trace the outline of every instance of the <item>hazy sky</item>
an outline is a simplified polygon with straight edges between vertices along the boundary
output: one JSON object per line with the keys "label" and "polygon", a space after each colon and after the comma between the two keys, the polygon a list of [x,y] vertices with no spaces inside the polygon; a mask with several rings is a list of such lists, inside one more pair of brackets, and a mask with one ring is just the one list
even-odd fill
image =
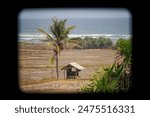
{"label": "hazy sky", "polygon": [[84,9],[80,8],[81,9],[77,8],[72,9],[74,8],[55,9],[57,8],[53,9],[52,8],[48,9],[25,9],[20,12],[18,17],[22,19],[27,18],[51,18],[55,16],[55,17],[60,18],[114,18],[112,17],[117,18],[130,18],[131,16],[130,12],[126,9],[117,8],[113,9],[115,8],[107,9],[108,8],[103,9],[97,8],[98,9],[94,8],[87,8],[89,9],[82,8]]}

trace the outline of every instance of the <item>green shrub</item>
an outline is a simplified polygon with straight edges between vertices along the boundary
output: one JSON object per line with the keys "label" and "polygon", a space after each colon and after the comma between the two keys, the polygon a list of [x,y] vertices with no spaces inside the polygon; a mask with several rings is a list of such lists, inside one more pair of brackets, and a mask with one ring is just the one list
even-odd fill
{"label": "green shrub", "polygon": [[84,40],[83,38],[81,43],[80,43],[83,48],[86,49],[98,49],[107,48],[111,48],[112,44],[113,45],[112,41],[108,38],[101,37],[99,38],[85,37]]}
{"label": "green shrub", "polygon": [[116,60],[112,65],[105,68],[103,68],[103,70],[96,73],[92,75],[91,81],[90,84],[87,85],[81,88],[83,92],[91,93],[92,92],[97,92],[110,93],[122,91],[126,91],[129,90],[131,83],[132,74],[131,69],[131,65],[132,61],[131,57],[132,53],[131,44],[131,39],[127,39],[129,40],[119,40],[117,47],[118,51],[117,55]]}

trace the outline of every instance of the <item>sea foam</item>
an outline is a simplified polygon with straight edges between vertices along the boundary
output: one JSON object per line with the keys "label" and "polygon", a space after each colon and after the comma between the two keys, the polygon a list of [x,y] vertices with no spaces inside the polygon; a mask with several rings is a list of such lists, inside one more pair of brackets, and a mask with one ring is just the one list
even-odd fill
{"label": "sea foam", "polygon": [[[116,34],[71,34],[67,36],[70,38],[78,38],[78,37],[82,39],[84,39],[86,37],[97,38],[102,37],[111,39],[114,43],[115,42],[119,39],[121,38],[126,39],[130,38],[132,36],[130,35]],[[39,33],[20,33],[18,36],[18,40],[21,41],[26,41],[39,42],[43,40],[46,40],[47,36],[46,38],[46,35]]]}

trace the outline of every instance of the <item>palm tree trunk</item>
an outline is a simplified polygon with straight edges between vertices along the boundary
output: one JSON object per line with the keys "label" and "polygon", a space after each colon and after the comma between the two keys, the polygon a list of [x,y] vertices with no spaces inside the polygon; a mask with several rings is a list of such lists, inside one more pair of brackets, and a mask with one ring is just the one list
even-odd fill
{"label": "palm tree trunk", "polygon": [[56,54],[56,68],[57,80],[59,78],[59,74],[58,65],[58,51]]}

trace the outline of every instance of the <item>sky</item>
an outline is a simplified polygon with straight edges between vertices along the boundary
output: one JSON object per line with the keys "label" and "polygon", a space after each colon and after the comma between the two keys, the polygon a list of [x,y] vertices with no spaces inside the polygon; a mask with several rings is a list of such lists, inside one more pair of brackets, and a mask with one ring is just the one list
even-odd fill
{"label": "sky", "polygon": [[104,9],[100,8],[63,8],[65,9],[61,8],[62,9],[58,8],[41,9],[43,8],[39,9],[24,9],[19,13],[18,18],[23,19],[32,19],[47,18],[51,18],[55,16],[55,17],[60,18],[130,18],[131,16],[130,12],[126,9],[122,8],[102,8]]}

